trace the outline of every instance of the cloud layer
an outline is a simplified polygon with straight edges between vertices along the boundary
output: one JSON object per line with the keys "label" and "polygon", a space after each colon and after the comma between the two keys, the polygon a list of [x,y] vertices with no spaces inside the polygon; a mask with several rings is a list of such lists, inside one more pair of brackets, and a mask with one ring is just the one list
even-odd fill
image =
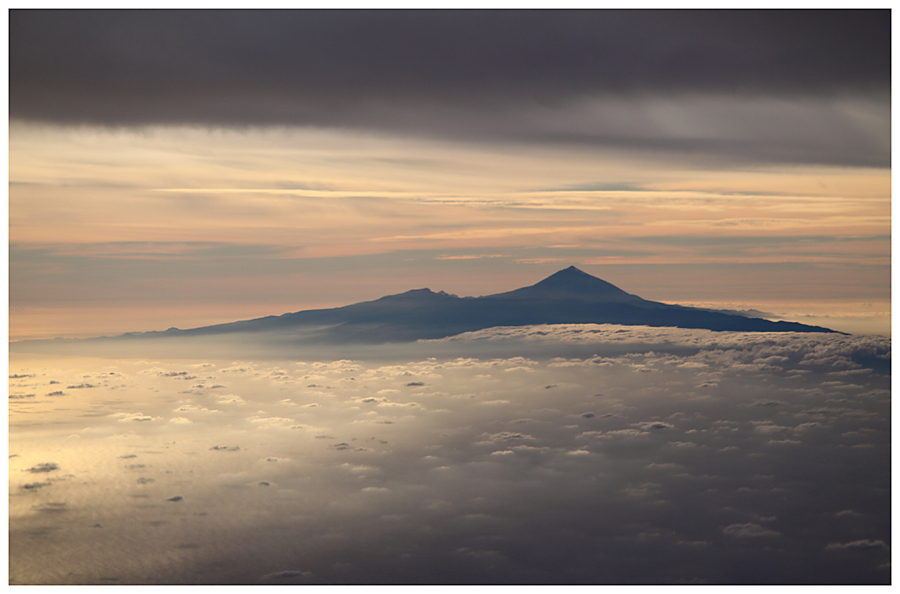
{"label": "cloud layer", "polygon": [[[578,328],[537,327],[512,336],[474,336],[441,343],[449,350],[440,356],[401,357],[373,359],[154,361],[13,360],[13,387],[43,395],[51,381],[94,385],[71,395],[10,400],[10,574],[12,583],[884,583],[890,581],[890,379],[883,362],[891,360],[889,339],[836,336],[737,334],[613,327]],[[577,342],[597,355],[569,356],[564,345]],[[506,350],[472,356],[481,343]],[[515,355],[514,341],[531,346],[530,355]]]}
{"label": "cloud layer", "polygon": [[886,11],[561,11],[14,11],[10,17],[10,116],[15,119],[108,125],[187,124],[232,126],[289,125],[359,128],[449,138],[526,143],[557,143],[726,157],[733,159],[889,166],[890,68],[890,12]]}

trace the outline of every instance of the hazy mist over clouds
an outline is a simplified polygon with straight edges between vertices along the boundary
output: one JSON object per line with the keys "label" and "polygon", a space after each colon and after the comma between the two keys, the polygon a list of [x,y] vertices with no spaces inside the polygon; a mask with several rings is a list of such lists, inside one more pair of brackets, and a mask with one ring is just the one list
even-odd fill
{"label": "hazy mist over clouds", "polygon": [[[380,359],[118,360],[13,355],[10,370],[10,579],[21,583],[887,583],[890,573],[890,340],[873,337],[715,332],[631,327],[577,325],[504,329],[381,350]],[[565,349],[577,342],[583,350],[575,356]]]}

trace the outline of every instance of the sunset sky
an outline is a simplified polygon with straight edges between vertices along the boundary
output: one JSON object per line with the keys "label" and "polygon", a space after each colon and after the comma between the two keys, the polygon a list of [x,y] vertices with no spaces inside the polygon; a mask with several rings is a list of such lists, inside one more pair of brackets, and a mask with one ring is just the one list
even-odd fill
{"label": "sunset sky", "polygon": [[464,295],[485,295],[529,285],[570,264],[647,299],[784,313],[871,318],[867,331],[890,332],[891,194],[890,11],[465,12],[12,11],[9,16],[9,283],[10,339],[85,336],[203,325],[306,309],[338,306],[423,287]]}
{"label": "sunset sky", "polygon": [[[11,10],[9,21],[9,134],[8,579],[11,584],[883,584],[891,582],[891,11],[483,11],[103,11]],[[423,291],[336,313],[310,313],[192,332],[170,331],[369,301],[425,287],[461,296],[491,295],[537,284],[508,298],[465,300]],[[598,278],[649,301],[733,310],[806,327],[661,306],[621,295]],[[145,331],[161,333],[96,340],[28,340],[112,336]]]}

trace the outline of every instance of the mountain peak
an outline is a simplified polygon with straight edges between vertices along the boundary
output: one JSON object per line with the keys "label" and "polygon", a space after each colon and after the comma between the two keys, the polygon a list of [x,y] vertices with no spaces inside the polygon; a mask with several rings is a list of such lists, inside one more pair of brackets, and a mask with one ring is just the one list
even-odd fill
{"label": "mountain peak", "polygon": [[539,282],[533,287],[545,287],[564,288],[568,290],[579,292],[587,292],[607,294],[614,294],[629,295],[629,294],[610,283],[587,273],[574,266],[569,267],[559,271]]}
{"label": "mountain peak", "polygon": [[589,274],[572,265],[555,273],[546,279],[544,280],[548,280],[552,278],[562,278],[569,279],[589,277],[590,278],[596,278]]}
{"label": "mountain peak", "polygon": [[641,299],[622,290],[614,285],[587,273],[574,266],[570,266],[557,272],[534,285],[502,294],[502,296],[512,298],[545,299],[564,299],[585,300],[601,302],[625,302],[640,301]]}

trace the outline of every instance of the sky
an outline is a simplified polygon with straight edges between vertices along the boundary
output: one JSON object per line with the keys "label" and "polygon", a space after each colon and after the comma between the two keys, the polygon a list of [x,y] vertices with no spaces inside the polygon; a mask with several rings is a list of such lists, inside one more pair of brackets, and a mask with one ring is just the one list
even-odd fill
{"label": "sky", "polygon": [[763,311],[852,332],[890,333],[890,13],[886,11],[264,11],[13,11],[9,15],[9,269],[10,339],[72,337],[195,326],[358,302],[421,287],[462,295],[486,295],[529,285],[570,264],[649,300]]}
{"label": "sky", "polygon": [[198,326],[357,302],[426,287],[462,296],[493,294],[527,286],[571,265],[648,300],[759,312],[850,333],[749,333],[590,324],[496,328],[415,343],[310,345],[271,333],[9,345],[9,582],[79,584],[592,583],[889,583],[891,579],[891,52],[890,11],[9,11],[9,339],[85,337]]}

